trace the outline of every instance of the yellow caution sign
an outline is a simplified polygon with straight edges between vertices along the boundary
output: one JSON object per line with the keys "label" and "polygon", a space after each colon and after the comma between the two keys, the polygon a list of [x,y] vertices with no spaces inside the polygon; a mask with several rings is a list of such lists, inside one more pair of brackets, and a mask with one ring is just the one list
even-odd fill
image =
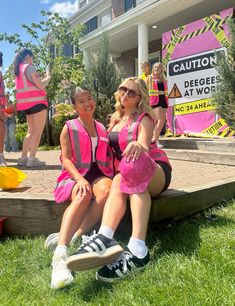
{"label": "yellow caution sign", "polygon": [[174,105],[173,110],[173,115],[182,115],[194,113],[207,111],[215,109],[214,105],[212,103],[211,98],[206,98],[208,99],[205,99],[189,102],[176,105]]}

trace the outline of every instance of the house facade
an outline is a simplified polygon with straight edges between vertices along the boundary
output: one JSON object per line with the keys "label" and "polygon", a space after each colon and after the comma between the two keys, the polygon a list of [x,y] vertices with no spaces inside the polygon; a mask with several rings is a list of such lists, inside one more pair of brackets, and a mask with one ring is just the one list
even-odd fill
{"label": "house facade", "polygon": [[[166,32],[202,18],[234,6],[234,0],[136,0],[78,0],[78,11],[68,19],[72,27],[79,23],[84,24],[86,28],[85,36],[80,41],[80,49],[83,53],[85,65],[87,63],[87,59],[89,52],[94,53],[98,50],[101,37],[105,31],[109,38],[110,54],[116,61],[118,65],[123,67],[127,76],[131,76],[140,74],[141,63],[148,60],[151,64],[161,60],[162,38],[162,33]],[[75,46],[72,51],[73,54],[79,51]]]}

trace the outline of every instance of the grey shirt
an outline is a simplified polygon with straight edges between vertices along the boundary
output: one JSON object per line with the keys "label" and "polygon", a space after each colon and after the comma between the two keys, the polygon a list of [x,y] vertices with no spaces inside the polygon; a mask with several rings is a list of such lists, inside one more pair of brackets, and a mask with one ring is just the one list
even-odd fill
{"label": "grey shirt", "polygon": [[29,82],[34,83],[32,78],[31,74],[37,72],[37,71],[34,66],[30,65],[28,65],[25,71],[26,78],[27,78]]}

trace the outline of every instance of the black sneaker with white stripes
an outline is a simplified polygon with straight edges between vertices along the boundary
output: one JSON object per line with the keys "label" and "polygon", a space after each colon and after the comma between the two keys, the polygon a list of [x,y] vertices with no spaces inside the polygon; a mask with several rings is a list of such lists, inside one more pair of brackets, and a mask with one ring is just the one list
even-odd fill
{"label": "black sneaker with white stripes", "polygon": [[142,270],[146,267],[150,260],[150,255],[148,251],[147,255],[143,258],[139,258],[133,255],[127,247],[126,249],[119,257],[116,261],[111,264],[106,265],[101,268],[96,274],[96,279],[99,280],[106,282],[113,282],[113,281],[121,279],[131,274],[133,274]]}
{"label": "black sneaker with white stripes", "polygon": [[68,257],[66,262],[68,268],[72,271],[81,271],[96,268],[106,264],[108,264],[116,260],[123,251],[122,247],[113,239],[110,239],[101,234],[97,234],[92,236],[84,243],[79,247],[75,253]]}

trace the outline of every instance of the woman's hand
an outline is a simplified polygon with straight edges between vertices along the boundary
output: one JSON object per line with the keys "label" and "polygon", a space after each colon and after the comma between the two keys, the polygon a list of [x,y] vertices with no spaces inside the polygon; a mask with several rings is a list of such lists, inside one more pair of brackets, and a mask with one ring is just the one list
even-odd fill
{"label": "woman's hand", "polygon": [[91,186],[90,184],[86,179],[82,177],[83,178],[81,178],[76,181],[76,185],[78,186],[78,196],[82,197],[86,195],[88,192],[91,196],[92,192]]}
{"label": "woman's hand", "polygon": [[133,161],[138,159],[142,152],[146,151],[138,141],[133,141],[128,144],[122,155],[126,157],[127,161],[131,160],[132,159]]}

